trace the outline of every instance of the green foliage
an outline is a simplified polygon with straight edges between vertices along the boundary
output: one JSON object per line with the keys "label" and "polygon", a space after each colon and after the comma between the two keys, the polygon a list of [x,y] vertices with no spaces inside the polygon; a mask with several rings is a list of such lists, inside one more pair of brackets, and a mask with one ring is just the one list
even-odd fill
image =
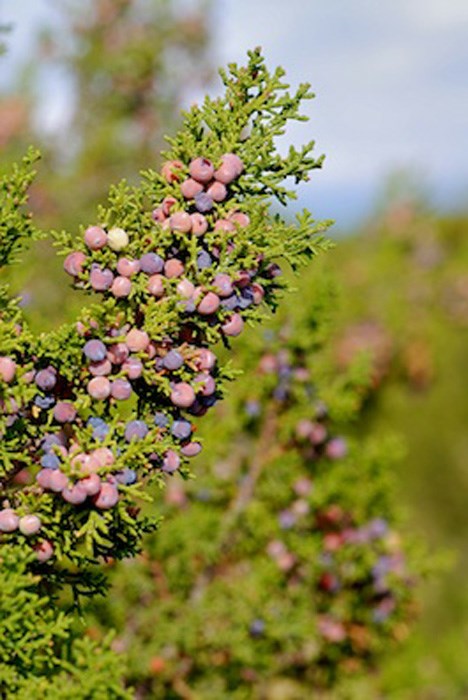
{"label": "green foliage", "polygon": [[110,639],[98,644],[87,638],[82,638],[74,617],[58,609],[55,600],[50,598],[48,577],[36,567],[31,568],[32,558],[23,547],[3,545],[1,553],[0,630],[2,637],[0,660],[0,694],[4,699],[17,698],[23,700],[33,697],[42,697],[52,700],[71,698],[78,700],[89,698],[131,698],[130,694],[124,691],[121,683],[122,661],[109,647]]}
{"label": "green foliage", "polygon": [[[237,381],[233,395],[203,427],[206,452],[196,471],[197,477],[185,486],[173,483],[167,494],[164,528],[147,542],[143,556],[114,570],[112,605],[105,602],[97,608],[102,623],[114,625],[129,659],[129,678],[143,698],[304,698],[331,691],[341,698],[407,636],[415,610],[414,585],[422,565],[418,547],[402,528],[393,473],[402,456],[401,443],[390,435],[355,439],[352,434],[365,402],[374,394],[369,372],[353,367],[338,376],[328,347],[337,292],[329,277],[314,276],[301,284],[301,306],[293,303],[261,340],[258,335],[245,337],[236,359],[246,369],[246,376]],[[332,457],[332,444],[341,448],[340,456]],[[312,442],[306,430],[317,431]]]}

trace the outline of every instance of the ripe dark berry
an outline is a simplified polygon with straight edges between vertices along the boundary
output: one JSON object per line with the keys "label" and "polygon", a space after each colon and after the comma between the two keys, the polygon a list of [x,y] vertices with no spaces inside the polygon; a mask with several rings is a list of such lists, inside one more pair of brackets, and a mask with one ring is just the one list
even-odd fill
{"label": "ripe dark berry", "polygon": [[164,357],[162,361],[163,367],[169,370],[176,370],[180,368],[184,363],[184,358],[179,352],[175,350],[170,350]]}
{"label": "ripe dark berry", "polygon": [[148,433],[148,427],[144,421],[140,420],[134,420],[129,422],[126,426],[125,431],[125,438],[128,442],[141,440],[145,438]]}
{"label": "ripe dark berry", "polygon": [[181,419],[174,421],[171,427],[171,431],[172,435],[178,439],[183,440],[187,439],[191,435],[192,431],[192,427],[190,422],[186,420]]}
{"label": "ripe dark berry", "polygon": [[98,362],[106,359],[107,353],[106,347],[102,341],[96,339],[92,339],[87,342],[83,348],[83,352],[87,358],[93,362]]}
{"label": "ripe dark berry", "polygon": [[156,274],[162,272],[164,265],[164,261],[160,256],[153,252],[150,252],[143,255],[139,260],[140,266],[141,271],[147,274],[151,275]]}
{"label": "ripe dark berry", "polygon": [[165,414],[161,412],[157,412],[154,417],[154,422],[156,426],[163,428],[167,427],[169,423],[169,419]]}
{"label": "ripe dark berry", "polygon": [[197,211],[203,214],[209,212],[213,209],[213,201],[211,197],[205,192],[201,192],[195,196],[194,200]]}
{"label": "ripe dark berry", "polygon": [[199,270],[205,269],[209,268],[212,264],[212,259],[208,252],[204,250],[201,250],[197,257],[197,266]]}

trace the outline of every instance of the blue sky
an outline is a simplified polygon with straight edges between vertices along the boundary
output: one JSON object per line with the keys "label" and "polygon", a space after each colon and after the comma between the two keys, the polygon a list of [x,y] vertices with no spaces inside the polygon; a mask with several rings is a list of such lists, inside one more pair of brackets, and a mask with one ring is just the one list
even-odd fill
{"label": "blue sky", "polygon": [[[356,222],[370,211],[389,174],[401,169],[410,169],[419,174],[438,204],[462,206],[468,197],[468,0],[397,0],[377,2],[373,0],[287,0],[214,0],[214,51],[217,62],[243,61],[248,48],[261,45],[270,65],[283,64],[293,85],[301,81],[310,81],[318,97],[306,109],[312,121],[294,127],[289,136],[294,143],[315,138],[318,151],[327,154],[324,170],[314,175],[312,182],[302,188],[299,203],[310,207],[317,216],[332,217],[343,227]],[[51,16],[54,3],[49,0],[13,3],[9,0],[0,0],[0,22],[13,21],[17,28],[10,43],[11,56],[3,62],[0,86],[7,84],[12,67],[26,57],[31,33],[41,20]],[[67,95],[64,89],[56,90],[62,76],[55,76],[49,83],[48,124],[53,129],[66,112]]]}

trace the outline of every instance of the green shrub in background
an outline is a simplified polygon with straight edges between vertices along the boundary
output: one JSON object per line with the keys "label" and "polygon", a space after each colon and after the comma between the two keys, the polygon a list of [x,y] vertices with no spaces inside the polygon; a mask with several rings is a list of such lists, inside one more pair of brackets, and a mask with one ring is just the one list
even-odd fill
{"label": "green shrub in background", "polygon": [[128,676],[139,698],[262,698],[351,697],[374,697],[378,685],[371,680],[385,656],[407,637],[416,606],[414,588],[421,562],[419,547],[402,527],[393,471],[402,455],[400,442],[390,435],[356,436],[364,403],[375,398],[369,355],[358,357],[346,372],[337,373],[328,347],[337,300],[329,276],[304,276],[299,294],[262,339],[252,336],[242,343],[236,365],[248,368],[231,396],[204,426],[205,451],[194,480],[186,485],[175,481],[166,493],[165,526],[147,542],[143,556],[118,566],[112,578],[112,595],[97,610],[103,629],[114,625],[119,633],[114,645],[128,656]]}

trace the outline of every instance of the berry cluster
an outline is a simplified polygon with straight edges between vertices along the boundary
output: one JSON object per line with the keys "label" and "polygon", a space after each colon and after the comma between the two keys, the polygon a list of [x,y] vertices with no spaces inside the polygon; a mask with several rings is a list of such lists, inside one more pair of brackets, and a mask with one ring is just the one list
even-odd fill
{"label": "berry cluster", "polygon": [[[285,285],[277,260],[286,259],[293,267],[319,250],[322,240],[308,213],[290,226],[268,213],[268,196],[284,199],[289,194],[278,184],[294,172],[297,181],[307,178],[307,171],[319,164],[307,155],[310,147],[304,149],[301,159],[293,148],[285,159],[275,153],[273,137],[296,114],[301,98],[309,96],[303,85],[293,101],[284,101],[275,93],[285,90],[279,75],[270,76],[257,52],[253,52],[248,73],[234,69],[226,79],[229,109],[239,113],[239,121],[231,114],[222,138],[208,101],[202,109],[194,108],[159,173],[148,171],[139,187],[130,188],[124,183],[111,189],[108,208],[100,207],[96,223],[86,228],[80,241],[67,234],[55,234],[56,243],[65,255],[64,268],[77,289],[93,294],[94,303],[74,323],[35,338],[14,309],[0,339],[0,389],[3,408],[0,429],[8,457],[1,475],[7,524],[11,511],[19,518],[37,516],[42,527],[30,537],[33,547],[46,541],[61,559],[65,553],[75,564],[102,556],[125,556],[137,549],[142,533],[152,527],[147,518],[139,516],[141,498],[146,498],[145,485],[152,480],[162,485],[169,474],[188,474],[187,460],[201,452],[194,421],[215,404],[231,374],[209,347],[241,334],[246,321],[260,321]],[[245,100],[243,87],[234,103],[230,92],[247,80],[266,93],[260,110],[253,94]],[[255,114],[255,124],[246,140],[241,122],[249,124]],[[254,158],[261,133],[264,146],[261,157]],[[4,534],[9,539],[22,532],[15,527]]]}

